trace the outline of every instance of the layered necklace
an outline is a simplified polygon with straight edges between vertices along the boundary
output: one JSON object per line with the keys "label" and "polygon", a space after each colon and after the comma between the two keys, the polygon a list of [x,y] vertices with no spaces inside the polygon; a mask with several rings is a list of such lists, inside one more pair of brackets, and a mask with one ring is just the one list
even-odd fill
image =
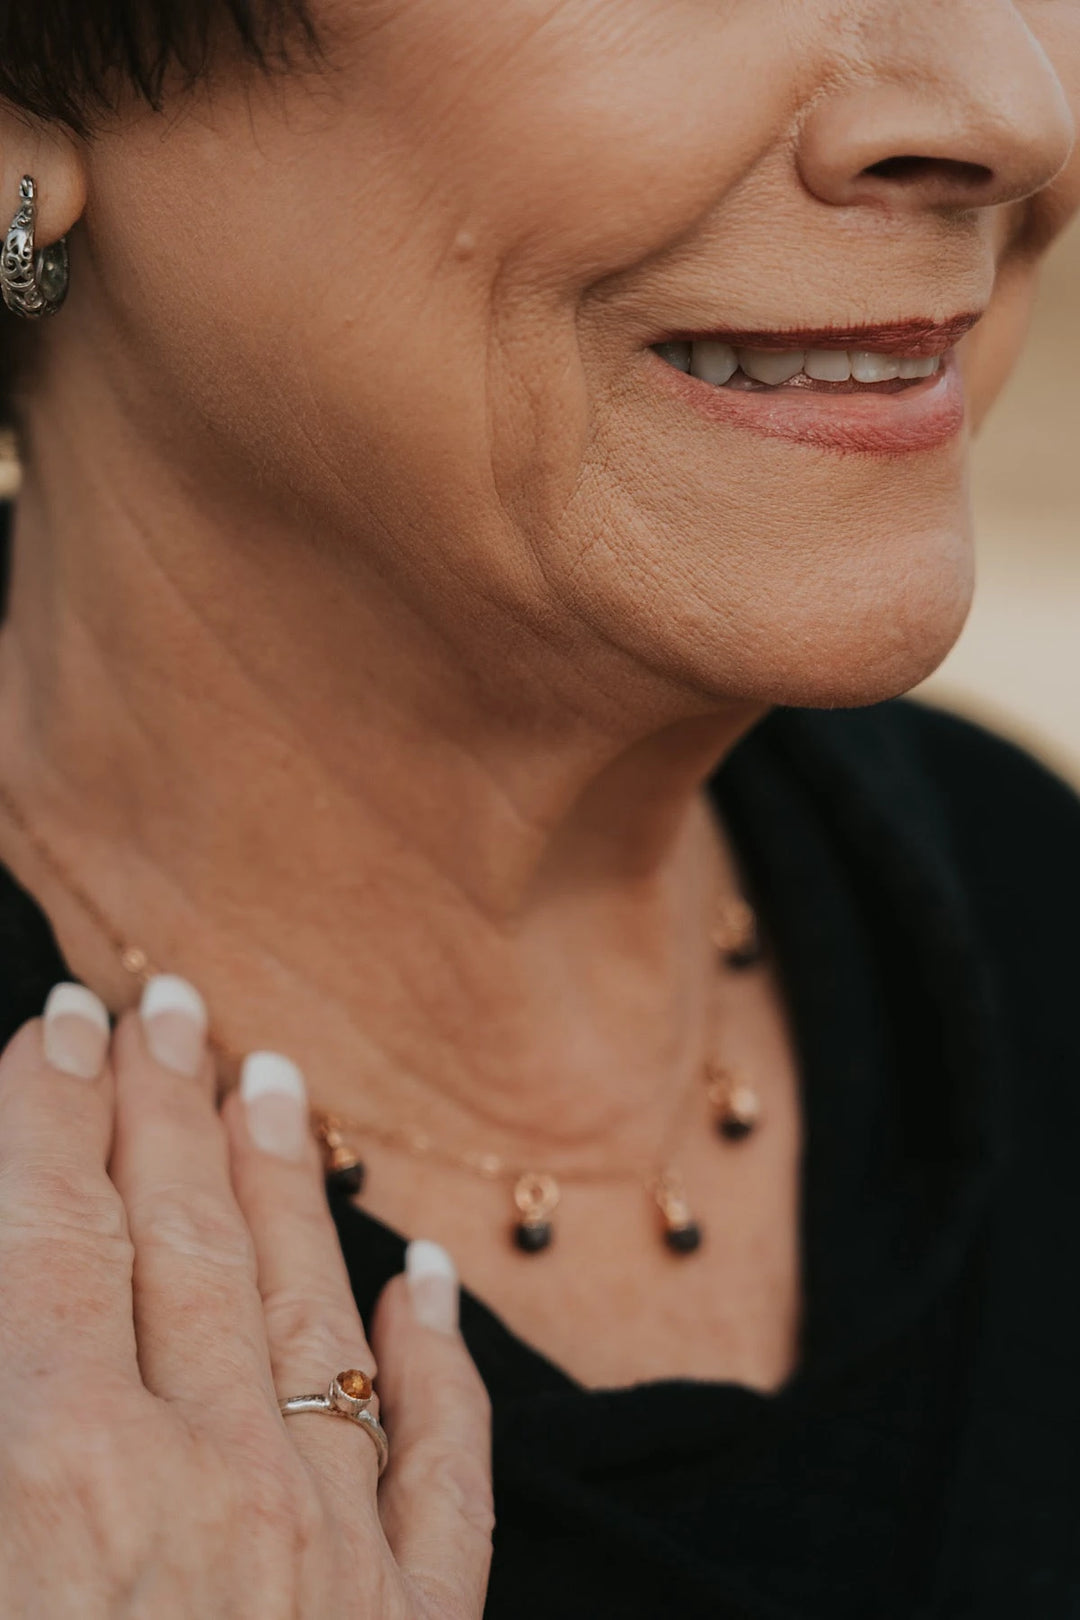
{"label": "layered necklace", "polygon": [[[555,1216],[565,1189],[576,1185],[639,1184],[657,1212],[660,1237],[671,1254],[687,1257],[700,1249],[705,1232],[693,1212],[686,1183],[675,1162],[675,1150],[695,1101],[704,1093],[712,1128],[719,1142],[729,1147],[745,1142],[762,1123],[762,1104],[757,1086],[741,1071],[710,1055],[693,1077],[693,1085],[682,1093],[652,1153],[638,1165],[566,1165],[515,1162],[502,1154],[482,1149],[457,1150],[421,1130],[388,1126],[375,1120],[349,1117],[313,1107],[311,1125],[320,1144],[329,1191],[340,1196],[360,1197],[369,1181],[363,1152],[366,1141],[506,1188],[509,1206],[508,1237],[520,1254],[537,1255],[550,1248],[555,1236]],[[0,807],[111,950],[126,973],[141,987],[160,971],[141,947],[130,940],[45,843],[1,783]],[[710,938],[719,974],[744,974],[763,961],[763,948],[756,913],[744,897],[726,895],[716,909]],[[236,1073],[243,1056],[211,1029],[208,1042],[219,1059]]]}
{"label": "layered necklace", "polygon": [[[455,1151],[423,1130],[410,1130],[315,1109],[312,1122],[322,1147],[330,1189],[347,1196],[361,1195],[369,1179],[362,1146],[367,1141],[505,1187],[509,1205],[508,1236],[520,1253],[536,1255],[551,1247],[555,1234],[555,1216],[565,1189],[576,1185],[639,1184],[659,1215],[659,1232],[670,1253],[686,1256],[700,1249],[705,1231],[693,1212],[685,1179],[674,1162],[675,1147],[687,1124],[686,1117],[703,1090],[713,1130],[721,1142],[730,1146],[743,1142],[761,1125],[762,1109],[759,1091],[744,1073],[709,1056],[694,1077],[692,1086],[681,1094],[654,1151],[638,1165],[558,1165],[515,1162],[500,1153],[482,1150]],[[730,896],[719,905],[710,935],[720,973],[744,973],[762,961],[762,943],[755,913],[744,898]]]}

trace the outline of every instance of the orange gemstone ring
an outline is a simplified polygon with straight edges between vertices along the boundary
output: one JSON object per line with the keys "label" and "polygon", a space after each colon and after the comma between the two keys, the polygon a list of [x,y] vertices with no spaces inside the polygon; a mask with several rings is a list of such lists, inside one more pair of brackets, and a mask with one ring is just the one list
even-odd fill
{"label": "orange gemstone ring", "polygon": [[384,1470],[388,1460],[389,1450],[388,1439],[384,1429],[370,1408],[374,1393],[372,1380],[367,1374],[357,1369],[348,1369],[337,1374],[331,1381],[326,1393],[292,1397],[279,1401],[279,1408],[283,1416],[307,1412],[320,1412],[344,1418],[363,1428],[368,1434],[376,1447],[379,1476]]}

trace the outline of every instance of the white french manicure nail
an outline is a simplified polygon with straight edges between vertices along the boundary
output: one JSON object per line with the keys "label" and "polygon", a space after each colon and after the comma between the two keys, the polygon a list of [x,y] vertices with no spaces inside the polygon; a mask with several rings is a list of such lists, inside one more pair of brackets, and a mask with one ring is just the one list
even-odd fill
{"label": "white french manicure nail", "polygon": [[166,1069],[190,1077],[197,1075],[203,1063],[208,1019],[205,1004],[199,992],[187,981],[175,975],[163,974],[154,977],[145,986],[140,1004],[140,1015],[148,1049],[155,1060]]}
{"label": "white french manicure nail", "polygon": [[110,1022],[107,1010],[99,998],[87,988],[77,983],[60,983],[50,990],[43,1013],[43,1045],[46,1060],[50,1066],[65,1074],[86,1079],[95,1079],[103,1068],[110,1035]]}
{"label": "white french manicure nail", "polygon": [[303,1156],[308,1135],[306,1086],[300,1069],[286,1057],[278,1053],[263,1051],[249,1054],[244,1060],[241,1071],[240,1094],[245,1106],[249,1133],[256,1146],[265,1152],[284,1159],[297,1160]]}
{"label": "white french manicure nail", "polygon": [[405,1260],[405,1271],[414,1317],[422,1325],[445,1334],[452,1334],[457,1330],[459,1310],[459,1285],[456,1267],[449,1253],[439,1244],[426,1240],[414,1240],[407,1245]]}

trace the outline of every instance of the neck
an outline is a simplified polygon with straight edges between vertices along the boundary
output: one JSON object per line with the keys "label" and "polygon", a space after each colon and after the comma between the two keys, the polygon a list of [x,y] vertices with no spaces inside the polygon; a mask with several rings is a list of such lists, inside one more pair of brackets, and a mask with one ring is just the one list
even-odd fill
{"label": "neck", "polygon": [[[10,609],[0,642],[0,729],[11,786],[37,833],[80,888],[159,965],[189,975],[206,994],[216,1027],[233,1046],[278,1045],[306,1066],[316,1102],[389,1120],[424,1108],[462,1131],[543,1132],[581,1141],[641,1107],[694,1062],[706,1001],[709,905],[735,878],[700,784],[757,716],[745,706],[710,714],[586,648],[568,650],[566,634],[506,621],[493,606],[463,593],[460,615],[434,629],[423,598],[368,566],[363,545],[312,537],[300,518],[169,473],[149,455],[89,449],[54,429],[35,453],[18,505]],[[104,943],[9,828],[3,853],[45,903],[73,968],[118,999],[117,974]]]}

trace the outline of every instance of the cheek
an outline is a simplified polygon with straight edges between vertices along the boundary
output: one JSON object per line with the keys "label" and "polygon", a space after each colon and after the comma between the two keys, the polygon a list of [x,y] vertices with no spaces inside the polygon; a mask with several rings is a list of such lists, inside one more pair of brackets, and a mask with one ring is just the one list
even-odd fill
{"label": "cheek", "polygon": [[[791,112],[790,62],[799,53],[784,30],[762,25],[787,9],[782,0],[625,0],[608,8],[587,0],[424,0],[423,4],[373,5],[344,45],[354,65],[324,91],[258,84],[241,96],[225,88],[166,129],[156,118],[95,144],[90,240],[109,317],[129,340],[134,367],[169,377],[174,404],[264,462],[314,434],[322,454],[336,459],[345,479],[355,474],[357,435],[397,448],[387,415],[411,416],[433,451],[456,468],[462,421],[480,429],[485,450],[508,471],[530,435],[544,434],[539,456],[558,480],[555,441],[566,444],[565,469],[574,467],[585,423],[576,413],[574,306],[591,280],[636,262],[687,228],[749,168]],[[441,428],[430,406],[438,396],[446,416]]]}
{"label": "cheek", "polygon": [[[1080,143],[1067,164],[1048,187],[1033,197],[1000,212],[997,222],[999,273],[989,312],[964,344],[964,363],[974,426],[979,426],[1007,382],[1022,349],[1037,288],[1039,263],[1046,251],[1068,226],[1080,208]],[[1076,122],[1080,127],[1080,3],[1057,6],[1027,6],[1025,19],[1038,35],[1063,85]]]}
{"label": "cheek", "polygon": [[541,286],[563,285],[569,295],[668,244],[706,214],[795,117],[799,99],[798,80],[808,49],[792,25],[790,0],[450,0],[429,0],[422,6],[400,5],[393,23],[369,43],[362,95],[387,146],[408,160],[416,183],[417,218],[449,196],[486,251]]}
{"label": "cheek", "polygon": [[999,273],[990,309],[978,328],[964,340],[960,351],[973,428],[979,428],[1007,382],[1023,348],[1037,287],[1037,268],[1032,259],[1027,258],[1003,265]]}

